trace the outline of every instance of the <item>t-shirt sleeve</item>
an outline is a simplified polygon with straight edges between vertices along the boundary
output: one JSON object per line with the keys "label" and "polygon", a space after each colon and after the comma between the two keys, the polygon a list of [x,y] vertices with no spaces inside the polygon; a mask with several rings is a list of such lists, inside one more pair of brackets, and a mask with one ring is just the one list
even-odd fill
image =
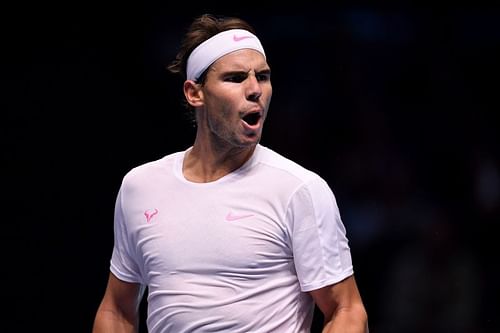
{"label": "t-shirt sleeve", "polygon": [[295,192],[288,207],[287,218],[291,226],[292,246],[295,266],[302,291],[306,292],[324,287],[338,282],[353,274],[352,260],[345,227],[341,219],[337,203],[334,194],[328,185],[323,179],[319,177],[306,183]]}
{"label": "t-shirt sleeve", "polygon": [[142,283],[142,280],[134,249],[135,248],[131,241],[131,236],[128,230],[125,215],[123,211],[123,185],[117,196],[115,205],[114,218],[114,245],[111,258],[110,269],[115,276],[121,280],[134,283]]}

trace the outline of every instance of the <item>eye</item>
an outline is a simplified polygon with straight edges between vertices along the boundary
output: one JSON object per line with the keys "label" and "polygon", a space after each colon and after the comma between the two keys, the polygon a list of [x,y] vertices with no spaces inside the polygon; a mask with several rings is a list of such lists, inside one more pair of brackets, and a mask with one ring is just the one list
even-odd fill
{"label": "eye", "polygon": [[240,83],[244,81],[247,77],[247,76],[246,72],[245,74],[233,74],[226,76],[224,80],[228,82]]}
{"label": "eye", "polygon": [[269,81],[270,79],[270,74],[268,73],[264,73],[260,74],[257,74],[256,77],[258,81]]}

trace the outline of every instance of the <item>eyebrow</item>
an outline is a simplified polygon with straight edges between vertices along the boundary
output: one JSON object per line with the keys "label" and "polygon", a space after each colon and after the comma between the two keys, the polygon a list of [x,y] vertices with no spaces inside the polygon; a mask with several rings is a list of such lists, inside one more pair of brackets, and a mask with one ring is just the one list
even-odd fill
{"label": "eyebrow", "polygon": [[[240,70],[230,70],[222,73],[224,75],[233,75],[248,74],[249,72],[250,71]],[[255,71],[255,73],[260,75],[265,74],[271,75],[271,70],[269,69],[263,69],[265,70]]]}
{"label": "eyebrow", "polygon": [[256,71],[256,74],[271,74],[271,69],[267,68],[269,69],[265,69],[260,71]]}

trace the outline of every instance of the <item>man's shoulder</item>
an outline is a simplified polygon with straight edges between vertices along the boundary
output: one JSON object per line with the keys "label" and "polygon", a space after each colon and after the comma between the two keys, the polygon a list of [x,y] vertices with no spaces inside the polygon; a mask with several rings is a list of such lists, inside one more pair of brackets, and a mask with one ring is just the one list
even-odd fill
{"label": "man's shoulder", "polygon": [[159,173],[164,173],[173,169],[168,167],[173,165],[179,156],[185,152],[181,151],[168,154],[156,159],[144,162],[132,168],[124,175],[123,180],[124,182],[128,182],[132,181],[146,177],[150,178],[155,175]]}
{"label": "man's shoulder", "polygon": [[271,149],[265,146],[260,146],[260,163],[267,166],[275,169],[299,179],[302,181],[306,182],[309,180],[320,178],[320,176],[315,172],[305,167],[299,163],[286,156]]}

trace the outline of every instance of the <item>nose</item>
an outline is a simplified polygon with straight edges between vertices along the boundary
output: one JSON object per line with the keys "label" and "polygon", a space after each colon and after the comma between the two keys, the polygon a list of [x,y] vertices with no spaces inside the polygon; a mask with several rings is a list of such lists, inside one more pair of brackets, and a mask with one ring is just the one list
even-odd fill
{"label": "nose", "polygon": [[251,101],[257,101],[260,97],[262,94],[262,88],[254,73],[253,73],[248,76],[247,80],[246,95],[247,99]]}

